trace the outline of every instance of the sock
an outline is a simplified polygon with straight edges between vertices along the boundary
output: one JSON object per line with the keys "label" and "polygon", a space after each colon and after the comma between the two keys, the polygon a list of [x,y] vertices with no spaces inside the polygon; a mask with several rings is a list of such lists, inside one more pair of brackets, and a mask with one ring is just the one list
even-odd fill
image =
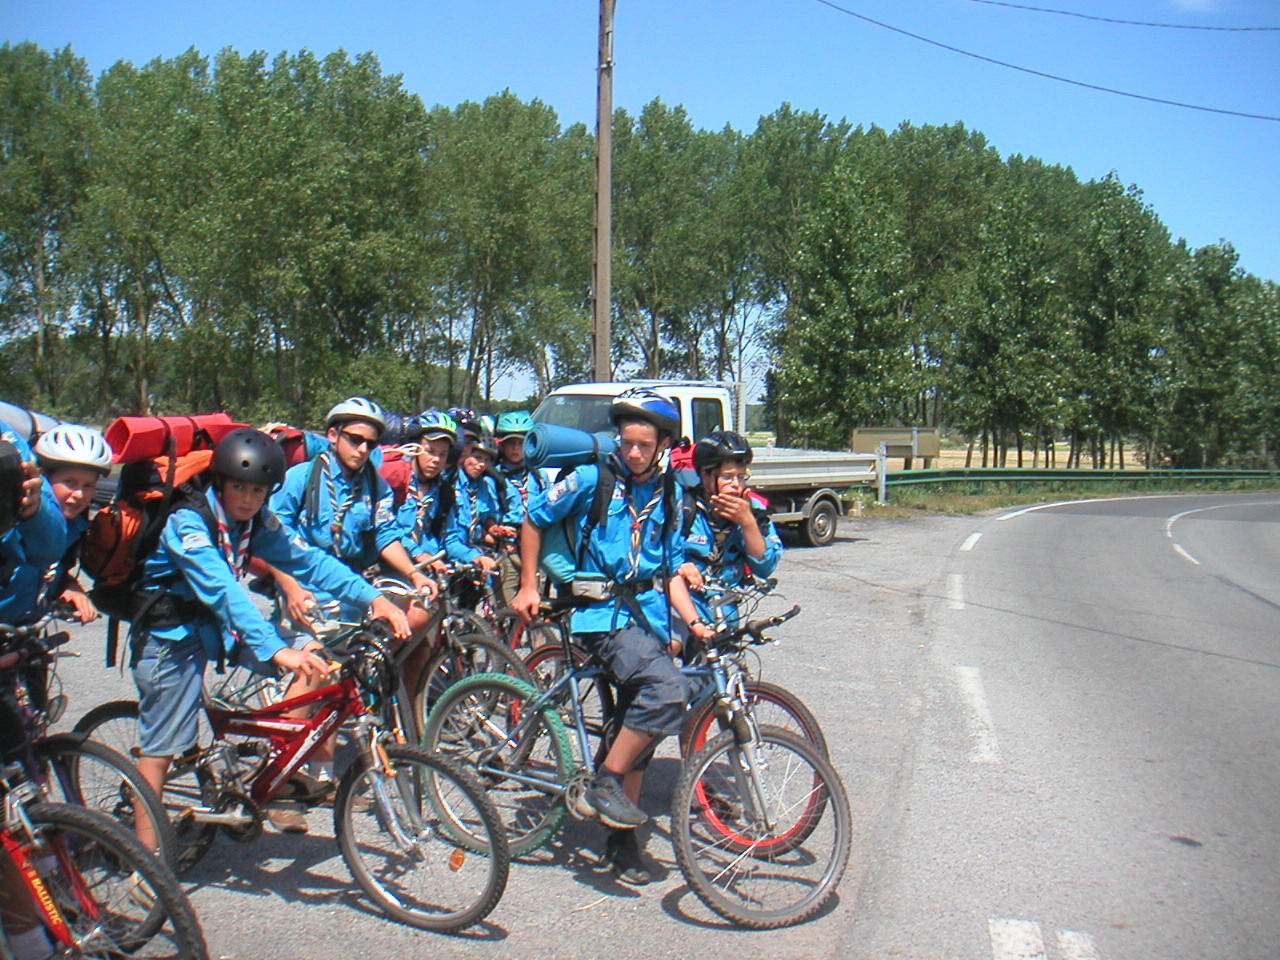
{"label": "sock", "polygon": [[314,779],[323,780],[334,780],[335,763],[331,761],[318,763],[313,762],[308,765],[310,772]]}
{"label": "sock", "polygon": [[42,927],[37,926],[29,930],[9,935],[9,944],[16,960],[47,960],[53,956],[53,946]]}

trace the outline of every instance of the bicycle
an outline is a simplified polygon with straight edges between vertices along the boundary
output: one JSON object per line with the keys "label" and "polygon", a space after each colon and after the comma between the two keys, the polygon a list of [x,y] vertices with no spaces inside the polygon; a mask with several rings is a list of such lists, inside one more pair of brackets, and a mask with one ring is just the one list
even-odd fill
{"label": "bicycle", "polygon": [[[615,705],[612,687],[605,677],[580,674],[589,654],[572,640],[568,619],[577,605],[544,604],[542,615],[526,625],[524,637],[530,638],[534,649],[525,657],[525,665],[544,689],[563,673],[567,662],[580,670],[575,689],[588,733],[602,742],[608,737],[607,726]],[[721,648],[713,655],[727,658],[723,667],[729,671],[729,686],[737,697],[750,704],[757,722],[793,731],[814,744],[825,756],[829,751],[818,720],[800,698],[780,685],[755,678],[746,665],[746,652],[756,653],[754,644],[733,651]],[[696,692],[688,708],[678,740],[681,756],[687,759],[701,749],[722,713],[716,701],[715,668],[707,664],[705,653],[688,650],[682,671],[692,682]],[[776,581],[754,578],[743,586],[733,586],[708,578],[703,591],[713,612],[715,629],[722,632],[738,622],[743,607],[753,611],[776,585]]]}
{"label": "bicycle", "polygon": [[0,689],[12,692],[19,722],[27,733],[28,763],[45,800],[55,802],[60,801],[93,809],[132,827],[139,806],[154,820],[158,814],[163,824],[157,832],[157,850],[173,866],[177,848],[176,839],[163,816],[164,809],[159,797],[125,755],[78,732],[48,735],[44,732],[62,717],[68,699],[60,693],[50,695],[50,688],[60,689],[55,662],[63,656],[78,656],[59,649],[70,640],[66,631],[50,632],[49,628],[57,617],[50,613],[33,623],[19,626],[0,624]]}
{"label": "bicycle", "polygon": [[[731,921],[751,928],[771,928],[801,922],[820,910],[835,891],[847,863],[851,833],[850,811],[842,782],[828,760],[813,745],[790,732],[756,723],[749,703],[735,694],[727,658],[717,652],[770,641],[762,632],[796,615],[798,607],[782,615],[752,622],[707,640],[707,662],[719,706],[729,727],[688,761],[674,797],[670,823],[678,865],[693,891],[708,907]],[[428,721],[423,744],[444,750],[471,763],[503,811],[511,849],[518,856],[550,840],[567,814],[584,819],[594,814],[584,798],[595,771],[585,719],[575,690],[579,680],[603,677],[604,668],[589,657],[583,665],[571,665],[543,691],[502,675],[473,677],[456,684],[439,700]],[[563,609],[577,600],[558,601]]]}
{"label": "bicycle", "polygon": [[[214,740],[175,759],[162,796],[172,810],[185,868],[198,861],[209,849],[219,829],[235,840],[248,843],[262,833],[264,809],[301,781],[294,776],[329,734],[350,719],[358,754],[338,782],[333,802],[335,832],[345,863],[360,887],[384,913],[411,926],[438,931],[456,931],[481,921],[496,905],[504,892],[509,866],[509,852],[499,816],[472,773],[442,757],[406,743],[398,704],[400,688],[388,634],[376,621],[341,633],[323,652],[334,661],[335,682],[304,694],[254,708],[221,706],[205,696],[204,708]],[[314,806],[326,799],[325,795],[288,796],[289,801]],[[287,716],[301,706],[316,708],[308,719]]]}

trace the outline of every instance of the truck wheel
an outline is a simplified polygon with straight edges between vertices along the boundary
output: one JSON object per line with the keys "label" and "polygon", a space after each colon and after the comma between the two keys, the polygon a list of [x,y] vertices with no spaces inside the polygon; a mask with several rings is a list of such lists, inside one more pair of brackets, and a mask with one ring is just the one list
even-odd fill
{"label": "truck wheel", "polygon": [[808,517],[800,526],[801,539],[807,546],[820,547],[829,544],[835,537],[838,524],[838,512],[835,505],[829,500],[824,499],[814,505]]}

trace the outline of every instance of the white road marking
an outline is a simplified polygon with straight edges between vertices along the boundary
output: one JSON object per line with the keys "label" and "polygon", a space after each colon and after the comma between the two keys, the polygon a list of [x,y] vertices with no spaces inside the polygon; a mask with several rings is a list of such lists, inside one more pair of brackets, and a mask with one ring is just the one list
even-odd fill
{"label": "white road marking", "polygon": [[1003,918],[993,918],[988,921],[994,960],[1047,960],[1040,926],[1035,922]]}
{"label": "white road marking", "polygon": [[959,550],[963,552],[967,552],[972,550],[983,535],[980,530],[969,535],[961,545]]}
{"label": "white road marking", "polygon": [[1148,496],[1119,496],[1111,497],[1061,501],[1027,507],[998,517],[998,521],[1004,521],[1016,518],[1029,513],[1061,506],[1080,504],[1118,501],[1140,499],[1152,499]]}
{"label": "white road marking", "polygon": [[947,587],[947,593],[949,600],[949,608],[953,610],[961,610],[965,609],[963,582],[963,578],[961,574],[957,573],[953,573],[948,576]]}
{"label": "white road marking", "polygon": [[957,666],[956,671],[961,691],[969,707],[969,720],[970,732],[974,742],[974,748],[969,758],[972,763],[996,764],[1000,762],[997,741],[994,732],[994,726],[981,678],[979,667]]}
{"label": "white road marking", "polygon": [[1173,543],[1173,548],[1175,551],[1195,565],[1201,565],[1199,561],[1177,543]]}
{"label": "white road marking", "polygon": [[1057,931],[1057,946],[1064,960],[1099,960],[1099,956],[1093,940],[1088,934],[1074,931]]}

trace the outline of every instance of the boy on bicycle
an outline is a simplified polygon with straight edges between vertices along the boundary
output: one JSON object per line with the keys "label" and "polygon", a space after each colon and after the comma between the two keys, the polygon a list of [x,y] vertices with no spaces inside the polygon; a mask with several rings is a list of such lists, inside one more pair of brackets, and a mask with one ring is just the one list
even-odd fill
{"label": "boy on bicycle", "polygon": [[619,688],[613,740],[584,800],[611,830],[604,855],[624,882],[640,885],[651,881],[634,830],[649,819],[637,805],[646,761],[658,739],[679,732],[689,694],[688,683],[673,660],[683,644],[670,633],[668,599],[696,637],[710,637],[711,631],[701,622],[677,569],[685,561],[672,478],[661,468],[662,455],[679,433],[679,415],[671,400],[639,387],[616,397],[609,414],[619,433],[619,446],[606,474],[615,478],[606,516],[592,527],[589,513],[603,469],[595,464],[581,466],[545,491],[530,495],[527,520],[521,531],[521,586],[512,607],[528,620],[537,614],[540,601],[536,576],[544,529],[567,519],[575,527],[582,561],[573,591],[599,600],[573,614],[572,629],[576,638],[603,662]]}
{"label": "boy on bicycle", "polygon": [[[140,771],[159,795],[173,757],[196,745],[203,674],[208,660],[227,660],[271,676],[281,669],[293,671],[313,687],[327,680],[327,663],[313,651],[320,645],[312,640],[303,650],[292,647],[258,609],[240,581],[253,555],[308,588],[328,592],[356,610],[389,621],[396,636],[407,637],[410,628],[404,613],[344,564],[288,532],[267,505],[267,497],[285,480],[285,457],[277,441],[258,431],[243,427],[228,434],[216,444],[211,471],[214,479],[202,500],[174,511],[165,524],[156,551],[145,561],[141,583],[162,594],[144,618],[133,621],[139,653],[133,673],[140,699]],[[139,834],[147,843],[149,825],[139,822]]]}
{"label": "boy on bicycle", "polygon": [[[776,568],[782,553],[782,542],[769,518],[766,506],[746,487],[753,454],[749,442],[734,431],[716,431],[699,441],[694,447],[694,463],[699,482],[693,500],[694,516],[687,532],[684,546],[686,561],[680,568],[701,618],[714,620],[713,612],[702,594],[705,578],[715,578],[732,587],[745,583],[749,573],[763,577],[769,577]],[[730,627],[736,625],[736,610],[723,610]]]}

